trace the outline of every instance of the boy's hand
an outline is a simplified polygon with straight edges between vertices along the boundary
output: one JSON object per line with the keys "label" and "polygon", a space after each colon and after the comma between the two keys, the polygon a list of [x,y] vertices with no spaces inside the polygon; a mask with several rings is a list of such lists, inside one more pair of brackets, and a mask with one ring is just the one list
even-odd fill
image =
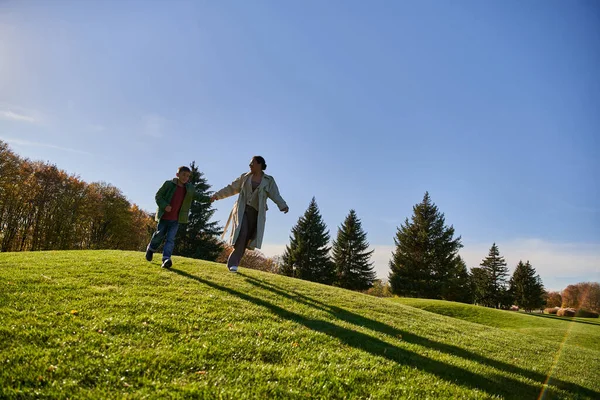
{"label": "boy's hand", "polygon": [[290,208],[286,206],[285,208],[281,210],[283,213],[288,213],[289,209]]}
{"label": "boy's hand", "polygon": [[210,202],[216,201],[217,200],[216,195],[212,195],[210,198]]}
{"label": "boy's hand", "polygon": [[170,205],[168,205],[165,207],[165,211],[167,212],[170,212],[172,208]]}

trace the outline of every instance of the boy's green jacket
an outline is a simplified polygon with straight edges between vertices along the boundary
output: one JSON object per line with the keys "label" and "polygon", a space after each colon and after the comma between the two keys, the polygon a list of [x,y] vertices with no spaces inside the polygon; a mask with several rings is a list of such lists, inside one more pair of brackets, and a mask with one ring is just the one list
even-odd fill
{"label": "boy's green jacket", "polygon": [[[178,178],[173,178],[175,179],[165,181],[165,182],[156,194],[155,199],[158,206],[155,219],[158,223],[165,212],[165,207],[169,205],[176,189]],[[178,221],[181,224],[188,223],[190,208],[193,200],[208,201],[208,197],[200,192],[196,192],[193,184],[188,182],[185,186],[186,190],[186,194],[183,201],[179,212]]]}

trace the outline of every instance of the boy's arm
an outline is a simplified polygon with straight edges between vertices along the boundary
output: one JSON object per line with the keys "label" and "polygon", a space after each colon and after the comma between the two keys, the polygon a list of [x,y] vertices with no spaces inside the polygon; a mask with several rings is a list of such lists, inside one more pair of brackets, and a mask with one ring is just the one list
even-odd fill
{"label": "boy's arm", "polygon": [[230,184],[213,194],[212,198],[218,200],[226,198],[234,195],[240,193],[242,186],[243,179],[246,174],[242,174],[242,175]]}
{"label": "boy's arm", "polygon": [[158,191],[155,196],[155,199],[156,203],[160,209],[164,209],[165,207],[169,205],[169,203],[165,198],[165,196],[164,196],[166,192],[168,187],[169,181],[166,181],[161,187]]}

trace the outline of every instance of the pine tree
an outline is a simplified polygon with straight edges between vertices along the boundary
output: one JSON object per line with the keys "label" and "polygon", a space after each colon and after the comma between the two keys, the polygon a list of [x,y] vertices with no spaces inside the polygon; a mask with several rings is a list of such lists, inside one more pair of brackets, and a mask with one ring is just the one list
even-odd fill
{"label": "pine tree", "polygon": [[537,275],[535,270],[528,261],[525,264],[520,260],[510,280],[510,292],[512,293],[515,304],[527,311],[543,307],[545,301],[544,299],[545,291],[539,275]]}
{"label": "pine tree", "polygon": [[442,286],[442,298],[446,300],[467,303],[471,303],[473,300],[473,295],[471,289],[471,281],[465,261],[458,255],[455,259],[456,264],[453,273],[448,276],[448,283]]}
{"label": "pine tree", "polygon": [[358,218],[354,210],[351,209],[342,226],[338,229],[337,238],[333,243],[332,252],[336,273],[336,285],[351,290],[366,290],[370,288],[376,278],[376,274],[370,261],[373,251],[368,251],[369,245],[366,239],[366,233],[362,230],[361,222]]}
{"label": "pine tree", "polygon": [[189,223],[180,225],[175,242],[176,244],[174,254],[192,258],[215,261],[222,250],[222,245],[218,237],[222,232],[222,228],[218,226],[218,222],[208,222],[216,210],[212,208],[212,204],[208,200],[210,196],[210,187],[194,161],[190,166],[191,172],[189,183],[193,184],[196,191],[204,194],[207,201],[194,201],[190,209]]}
{"label": "pine tree", "polygon": [[328,245],[330,238],[329,233],[319,211],[315,198],[313,197],[307,210],[292,229],[292,234],[290,237],[290,244],[286,246],[285,252],[282,257],[281,274],[306,280],[328,284],[332,284],[335,277],[334,265],[329,256],[330,248]]}
{"label": "pine tree", "polygon": [[503,256],[501,257],[497,246],[494,242],[489,251],[489,255],[479,264],[487,272],[489,280],[489,292],[487,296],[488,302],[488,306],[498,308],[503,305],[506,306],[507,300],[507,284],[508,268]]}
{"label": "pine tree", "polygon": [[456,278],[463,273],[463,264],[458,261],[458,251],[462,246],[460,237],[454,238],[454,228],[445,226],[445,220],[444,215],[431,200],[429,194],[426,192],[421,203],[413,205],[413,215],[410,223],[408,217],[398,230],[395,239],[396,249],[390,262],[391,271],[389,279],[393,293],[401,296],[444,299],[446,294],[455,293],[455,287],[449,287],[459,282],[468,288],[468,281],[463,282],[463,278]]}
{"label": "pine tree", "polygon": [[471,268],[470,278],[472,298],[474,303],[483,306],[490,307],[494,307],[493,301],[490,297],[492,290],[491,280],[488,272],[486,269],[479,267]]}

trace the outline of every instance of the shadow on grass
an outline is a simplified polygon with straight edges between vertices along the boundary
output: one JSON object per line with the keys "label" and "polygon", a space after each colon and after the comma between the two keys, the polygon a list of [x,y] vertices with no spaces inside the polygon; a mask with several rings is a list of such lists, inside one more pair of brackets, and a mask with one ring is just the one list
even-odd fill
{"label": "shadow on grass", "polygon": [[[367,318],[355,313],[324,303],[292,290],[285,291],[285,289],[273,284],[242,274],[247,282],[264,290],[268,290],[278,295],[318,309],[330,313],[339,319],[352,324],[385,334],[395,338],[400,338],[406,342],[423,346],[448,354],[483,364],[505,372],[520,375],[543,384],[548,379],[546,375],[500,361],[489,358],[454,345],[439,342],[404,331],[378,321]],[[573,383],[551,378],[548,383],[569,392],[575,391],[595,398],[600,398],[600,393]]]}
{"label": "shadow on grass", "polygon": [[[231,288],[225,287],[180,270],[172,269],[174,273],[191,279],[210,287],[230,294],[263,307],[282,318],[288,319],[315,331],[329,335],[352,347],[400,364],[412,366],[426,372],[437,376],[441,379],[463,386],[485,391],[491,394],[500,395],[508,399],[538,398],[540,389],[539,385],[532,385],[513,379],[497,375],[491,378],[485,377],[455,366],[428,358],[410,351],[392,345],[384,341],[361,332],[339,326],[327,321],[309,318],[269,302],[265,300]],[[320,309],[329,308],[335,316],[354,320],[357,324],[361,323],[376,330],[383,329],[390,331],[395,329],[383,324],[334,307],[325,306]],[[404,333],[412,343],[416,343],[446,346],[417,336]],[[593,397],[597,397],[599,393],[583,388],[577,387],[580,392]],[[281,290],[262,285],[266,290],[270,290],[279,295]],[[471,355],[481,357],[457,348],[467,357]],[[301,296],[295,297],[283,292],[286,297],[296,300]],[[250,278],[249,282],[263,282]],[[304,296],[304,302],[311,302]],[[318,302],[312,301],[313,308]],[[570,384],[571,390],[576,386]],[[486,361],[495,362],[484,358]]]}
{"label": "shadow on grass", "polygon": [[593,322],[591,321],[584,321],[576,319],[574,319],[570,317],[562,317],[549,314],[538,314],[530,313],[532,314],[527,314],[529,315],[537,317],[553,319],[554,320],[558,320],[571,323],[579,323],[600,326],[600,320],[597,320]]}

